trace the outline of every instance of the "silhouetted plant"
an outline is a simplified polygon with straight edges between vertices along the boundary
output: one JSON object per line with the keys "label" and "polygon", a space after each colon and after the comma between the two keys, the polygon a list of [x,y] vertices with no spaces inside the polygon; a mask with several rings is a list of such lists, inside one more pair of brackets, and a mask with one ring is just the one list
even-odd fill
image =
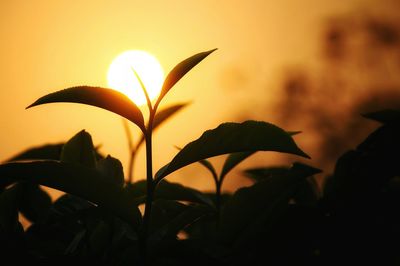
{"label": "silhouetted plant", "polygon": [[[197,139],[184,146],[169,163],[153,174],[152,143],[152,131],[185,104],[180,104],[157,111],[162,99],[181,78],[214,50],[210,50],[190,57],[177,65],[166,77],[160,95],[153,106],[141,82],[146,97],[149,115],[147,124],[138,107],[124,95],[111,89],[87,86],[73,87],[46,95],[28,107],[57,102],[70,102],[96,106],[118,114],[135,124],[143,134],[136,145],[131,145],[132,158],[141,143],[146,144],[146,181],[125,182],[121,163],[115,157],[98,155],[88,132],[82,131],[78,133],[62,146],[45,146],[31,150],[17,156],[15,160],[0,165],[0,187],[4,190],[0,195],[0,215],[1,237],[11,244],[7,247],[9,259],[16,261],[23,258],[43,263],[47,263],[63,257],[59,263],[84,262],[94,264],[104,264],[121,265],[139,263],[162,265],[169,264],[173,265],[215,263],[230,265],[244,263],[247,257],[250,263],[256,261],[249,249],[273,235],[276,227],[290,208],[292,198],[299,203],[307,202],[299,196],[307,178],[319,172],[317,169],[298,163],[280,173],[256,182],[253,186],[240,189],[230,196],[220,193],[223,180],[232,168],[257,151],[276,151],[309,158],[296,144],[292,138],[293,132],[288,132],[270,123],[250,120],[242,123],[224,123],[214,129],[206,131]],[[207,194],[180,184],[166,181],[165,177],[179,169],[199,161],[211,171],[215,184],[215,192]],[[206,159],[223,154],[229,154],[220,175]],[[41,190],[38,184],[54,188],[68,193],[51,203],[45,191]],[[17,215],[20,211],[33,223],[24,234]],[[179,233],[187,233],[188,240],[178,238]],[[24,256],[12,257],[18,249]],[[139,205],[144,203],[144,213],[139,212]],[[32,161],[16,161],[19,157]],[[303,204],[309,208],[317,208],[313,205]]]}

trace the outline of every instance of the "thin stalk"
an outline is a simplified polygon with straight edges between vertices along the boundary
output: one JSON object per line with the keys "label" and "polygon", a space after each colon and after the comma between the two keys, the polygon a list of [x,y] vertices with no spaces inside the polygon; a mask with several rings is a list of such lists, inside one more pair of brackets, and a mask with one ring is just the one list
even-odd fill
{"label": "thin stalk", "polygon": [[155,181],[153,180],[152,141],[153,122],[155,114],[155,111],[152,106],[151,100],[145,87],[140,77],[133,67],[132,69],[135,75],[140,84],[146,99],[149,112],[149,120],[146,131],[144,135],[146,148],[146,178],[147,190],[143,220],[142,236],[142,240],[141,244],[143,249],[143,255],[144,263],[146,264],[148,254],[147,246],[147,242],[150,223],[151,216],[152,204],[154,199]]}
{"label": "thin stalk", "polygon": [[129,150],[132,151],[134,147],[133,144],[132,134],[130,129],[129,127],[128,120],[124,118],[122,118],[122,121],[124,129],[127,139]]}
{"label": "thin stalk", "polygon": [[154,116],[153,110],[150,110],[149,121],[148,127],[145,134],[146,156],[146,172],[147,194],[145,204],[144,214],[143,218],[142,239],[141,243],[143,250],[143,255],[146,262],[147,255],[147,243],[150,221],[151,215],[152,205],[154,198],[155,183],[153,179],[152,152],[152,128]]}
{"label": "thin stalk", "polygon": [[122,121],[124,128],[125,133],[127,138],[129,151],[130,155],[128,167],[128,171],[126,183],[127,182],[128,184],[133,182],[133,166],[136,149],[134,146],[133,141],[132,134],[127,121],[126,119],[122,119]]}
{"label": "thin stalk", "polygon": [[220,221],[221,203],[221,189],[222,185],[221,178],[219,181],[217,178],[216,183],[216,191],[215,200],[217,216],[216,223],[217,228],[219,228]]}
{"label": "thin stalk", "polygon": [[128,167],[128,178],[127,182],[128,184],[133,182],[133,176],[134,162],[136,154],[136,149],[131,149],[130,151],[130,155]]}

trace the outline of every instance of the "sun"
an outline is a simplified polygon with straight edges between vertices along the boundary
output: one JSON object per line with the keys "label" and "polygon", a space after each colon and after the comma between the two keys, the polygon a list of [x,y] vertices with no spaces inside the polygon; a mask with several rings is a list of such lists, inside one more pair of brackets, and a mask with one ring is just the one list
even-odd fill
{"label": "sun", "polygon": [[159,62],[154,56],[147,52],[139,50],[129,50],[118,55],[112,62],[109,68],[107,76],[108,84],[111,88],[119,91],[125,94],[134,102],[138,105],[142,105],[146,104],[146,99],[140,84],[134,73],[135,70],[142,81],[151,100],[156,99],[160,92],[164,78],[164,72]]}

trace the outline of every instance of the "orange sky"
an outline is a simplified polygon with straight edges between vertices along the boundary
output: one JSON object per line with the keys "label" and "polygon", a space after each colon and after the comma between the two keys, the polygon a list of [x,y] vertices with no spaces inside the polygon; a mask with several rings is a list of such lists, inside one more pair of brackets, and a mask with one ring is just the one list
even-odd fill
{"label": "orange sky", "polygon": [[[83,84],[105,86],[108,67],[114,57],[125,50],[138,49],[149,51],[159,59],[166,72],[183,59],[195,53],[218,47],[218,51],[210,56],[183,79],[166,98],[164,104],[185,101],[193,101],[192,105],[162,127],[155,135],[155,169],[162,167],[175,153],[174,145],[182,146],[189,141],[198,137],[203,131],[229,120],[234,120],[237,112],[260,108],[260,97],[274,97],[270,95],[261,94],[267,83],[274,89],[274,81],[284,64],[309,64],[315,56],[319,26],[327,16],[363,7],[368,1],[357,0],[347,1],[332,1],[309,0],[305,1],[229,0],[213,1],[209,0],[195,1],[180,0],[158,1],[109,1],[103,0],[89,1],[1,0],[0,5],[0,89],[0,144],[0,161],[5,159],[30,146],[65,141],[83,128],[92,134],[95,144],[102,144],[102,151],[119,158],[125,165],[128,158],[126,142],[121,120],[118,116],[96,108],[69,104],[53,104],[25,110],[26,106],[45,94],[68,87]],[[143,159],[139,158],[135,172],[139,176],[143,174]]]}

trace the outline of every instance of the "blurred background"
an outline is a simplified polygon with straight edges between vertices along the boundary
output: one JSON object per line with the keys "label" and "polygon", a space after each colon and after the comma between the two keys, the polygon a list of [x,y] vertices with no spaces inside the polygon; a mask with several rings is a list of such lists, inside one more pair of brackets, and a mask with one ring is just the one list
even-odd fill
{"label": "blurred background", "polygon": [[[51,92],[76,85],[107,86],[106,74],[111,61],[123,51],[139,49],[147,51],[157,57],[166,72],[182,60],[198,52],[219,48],[181,80],[165,99],[164,105],[189,101],[191,104],[162,126],[154,135],[155,170],[168,163],[177,151],[173,145],[182,146],[199,137],[203,131],[213,128],[226,121],[262,120],[274,123],[287,130],[303,132],[294,138],[312,158],[308,163],[330,173],[338,156],[358,143],[377,125],[362,118],[360,114],[384,108],[398,108],[400,103],[400,0],[350,0],[346,1],[292,0],[275,1],[257,0],[186,1],[182,0],[126,1],[90,0],[86,1],[14,0],[1,0],[0,5],[0,160],[4,161],[29,147],[65,141],[84,128],[91,133],[95,144],[101,146],[100,152],[119,158],[126,168],[130,157],[121,117],[97,108],[70,104],[53,104],[25,110],[27,106],[40,97]],[[249,182],[237,175],[246,167],[273,165],[293,162],[299,158],[261,152],[240,165],[232,178],[226,178],[225,189],[232,190]],[[201,189],[208,189],[212,183],[208,173],[199,166],[193,165],[180,170],[168,179]],[[144,155],[141,149],[134,168],[135,180],[144,178]],[[137,140],[139,132],[132,126],[133,138]],[[213,158],[213,162],[220,168],[221,158]]]}

